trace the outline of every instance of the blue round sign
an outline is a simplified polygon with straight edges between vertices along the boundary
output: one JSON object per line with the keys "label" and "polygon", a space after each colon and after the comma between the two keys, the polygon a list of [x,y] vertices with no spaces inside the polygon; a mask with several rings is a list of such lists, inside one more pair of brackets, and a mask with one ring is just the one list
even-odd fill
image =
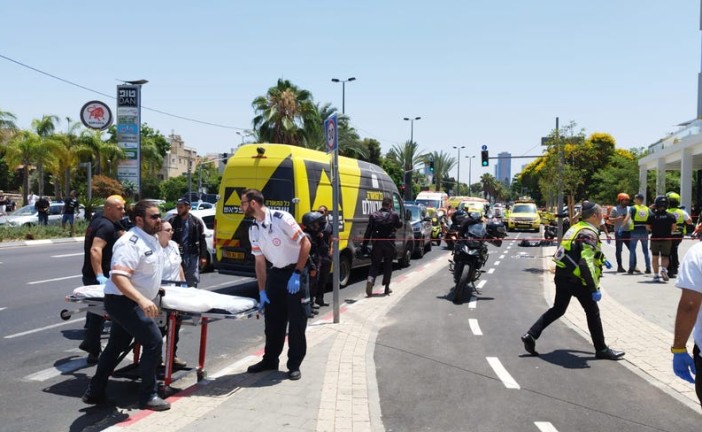
{"label": "blue round sign", "polygon": [[482,150],[487,150],[487,145],[482,145],[482,149],[481,147]]}

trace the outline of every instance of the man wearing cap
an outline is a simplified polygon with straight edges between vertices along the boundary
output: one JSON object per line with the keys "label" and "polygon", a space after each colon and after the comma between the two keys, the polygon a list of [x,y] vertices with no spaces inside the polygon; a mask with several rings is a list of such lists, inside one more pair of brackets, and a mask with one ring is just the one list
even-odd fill
{"label": "man wearing cap", "polygon": [[537,340],[544,329],[564,314],[572,297],[576,297],[585,311],[589,330],[595,350],[595,357],[599,359],[617,360],[624,356],[624,352],[611,349],[606,344],[599,309],[597,303],[602,297],[599,287],[599,282],[605,257],[601,251],[599,226],[602,216],[601,206],[593,202],[583,201],[580,221],[574,225],[563,235],[563,239],[554,257],[556,265],[555,278],[556,292],[553,306],[541,316],[521,338],[527,352],[535,356],[539,354],[535,348]]}
{"label": "man wearing cap", "polygon": [[189,287],[197,287],[199,280],[199,267],[207,264],[207,244],[206,246],[204,227],[201,221],[190,213],[191,206],[189,200],[185,198],[180,198],[177,203],[177,216],[171,222],[173,230],[173,236],[172,240],[178,244],[183,262],[183,267],[185,274],[186,282]]}
{"label": "man wearing cap", "polygon": [[633,223],[633,228],[631,232],[629,247],[630,253],[628,274],[632,274],[641,271],[636,268],[637,261],[636,250],[636,245],[640,242],[642,246],[645,264],[645,274],[651,274],[651,264],[649,255],[648,234],[648,228],[647,224],[651,211],[648,207],[644,205],[644,195],[637,193],[634,199],[634,206],[630,207],[629,212],[623,222],[625,224]]}

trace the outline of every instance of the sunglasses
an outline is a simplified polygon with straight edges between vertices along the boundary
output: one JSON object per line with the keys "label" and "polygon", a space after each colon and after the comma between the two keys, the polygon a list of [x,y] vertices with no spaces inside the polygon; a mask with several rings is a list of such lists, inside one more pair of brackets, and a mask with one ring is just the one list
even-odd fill
{"label": "sunglasses", "polygon": [[157,220],[161,218],[161,214],[159,213],[154,214],[148,215],[148,219],[149,218],[153,220]]}

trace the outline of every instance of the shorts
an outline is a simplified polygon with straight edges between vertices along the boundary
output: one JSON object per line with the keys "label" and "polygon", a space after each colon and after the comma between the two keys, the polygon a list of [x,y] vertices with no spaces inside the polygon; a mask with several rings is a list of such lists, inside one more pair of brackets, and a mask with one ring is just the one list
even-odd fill
{"label": "shorts", "polygon": [[62,219],[62,223],[64,223],[65,224],[67,222],[72,225],[74,224],[74,214],[63,214]]}
{"label": "shorts", "polygon": [[650,248],[651,252],[655,255],[659,254],[666,257],[670,255],[672,244],[672,240],[651,240]]}

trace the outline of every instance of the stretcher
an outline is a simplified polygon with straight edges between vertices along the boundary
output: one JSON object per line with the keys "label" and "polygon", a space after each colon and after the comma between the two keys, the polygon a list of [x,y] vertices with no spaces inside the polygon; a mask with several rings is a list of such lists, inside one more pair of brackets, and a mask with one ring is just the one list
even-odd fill
{"label": "stretcher", "polygon": [[[220,294],[206,290],[191,288],[184,288],[173,286],[162,286],[157,301],[161,313],[160,317],[155,319],[161,328],[167,322],[166,344],[167,350],[165,358],[164,386],[169,387],[172,381],[176,322],[178,318],[182,318],[182,324],[188,325],[201,326],[198,363],[196,371],[198,382],[206,377],[205,366],[208,329],[208,324],[213,321],[232,319],[248,319],[259,315],[258,302],[252,298]],[[65,309],[60,312],[61,319],[68,320],[74,315],[83,312],[107,316],[104,307],[104,285],[89,285],[75,288],[72,293],[65,297],[66,302],[81,304],[77,309]],[[139,351],[139,345],[134,343],[134,361],[132,367],[138,365]]]}

